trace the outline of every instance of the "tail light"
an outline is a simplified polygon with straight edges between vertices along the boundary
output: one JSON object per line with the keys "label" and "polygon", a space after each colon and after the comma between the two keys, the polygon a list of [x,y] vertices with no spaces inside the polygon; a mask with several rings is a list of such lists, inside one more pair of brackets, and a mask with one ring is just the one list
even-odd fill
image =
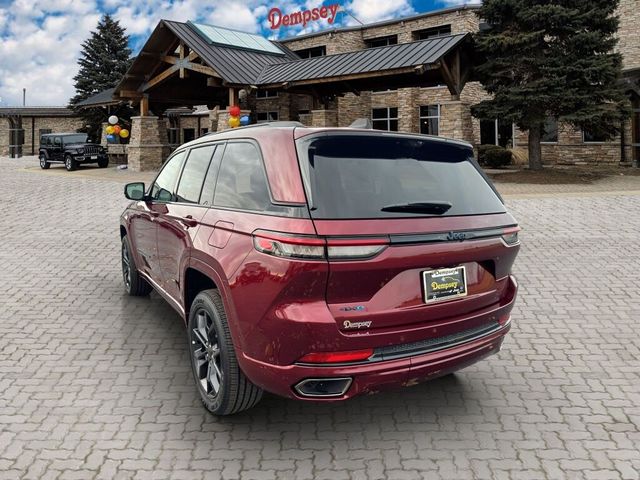
{"label": "tail light", "polygon": [[255,249],[263,253],[280,257],[325,260],[343,260],[372,258],[386,248],[388,244],[388,239],[384,237],[369,237],[353,239],[333,238],[325,238],[309,235],[292,235],[259,230],[254,232],[253,239]]}
{"label": "tail light", "polygon": [[520,227],[511,227],[505,229],[501,237],[505,244],[511,246],[516,244],[519,242],[518,233],[521,229]]}
{"label": "tail light", "polygon": [[373,349],[363,349],[363,350],[332,352],[316,352],[307,354],[299,359],[300,363],[315,363],[319,364],[336,363],[347,363],[367,360],[367,359],[373,355],[374,351]]}

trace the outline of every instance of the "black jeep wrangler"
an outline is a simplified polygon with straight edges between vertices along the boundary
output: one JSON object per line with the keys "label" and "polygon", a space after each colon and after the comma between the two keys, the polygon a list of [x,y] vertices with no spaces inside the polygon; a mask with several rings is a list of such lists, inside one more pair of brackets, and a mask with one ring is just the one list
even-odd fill
{"label": "black jeep wrangler", "polygon": [[100,168],[107,168],[109,161],[106,150],[100,145],[90,143],[87,138],[87,134],[81,133],[58,133],[56,134],[47,134],[41,135],[40,140],[39,155],[40,165],[42,169],[48,169],[51,163],[63,163],[68,171],[74,171],[80,163],[97,163]]}

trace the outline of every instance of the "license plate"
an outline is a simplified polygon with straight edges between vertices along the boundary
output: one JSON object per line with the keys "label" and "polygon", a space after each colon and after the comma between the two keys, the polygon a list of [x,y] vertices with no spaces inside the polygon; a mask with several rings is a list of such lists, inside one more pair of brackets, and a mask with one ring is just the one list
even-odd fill
{"label": "license plate", "polygon": [[98,156],[96,155],[92,155],[91,158],[93,160],[97,160],[98,158]]}
{"label": "license plate", "polygon": [[466,271],[464,266],[458,267],[424,271],[422,273],[423,279],[424,301],[428,303],[460,297],[467,295]]}

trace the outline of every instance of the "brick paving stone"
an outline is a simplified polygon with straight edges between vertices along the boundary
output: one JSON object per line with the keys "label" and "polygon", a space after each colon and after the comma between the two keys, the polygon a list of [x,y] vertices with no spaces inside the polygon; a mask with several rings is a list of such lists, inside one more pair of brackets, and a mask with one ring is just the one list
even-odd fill
{"label": "brick paving stone", "polygon": [[122,196],[122,183],[133,177],[121,172],[82,171],[69,173],[56,166],[46,173],[39,172],[35,158],[0,159],[0,234],[0,479],[51,479],[79,478],[112,479],[290,478],[307,479],[640,479],[640,254],[640,177],[609,178],[590,186],[536,186],[497,184],[522,226],[523,247],[514,270],[520,281],[520,296],[513,314],[514,325],[501,353],[451,376],[407,389],[364,397],[336,405],[300,403],[268,395],[255,409],[222,420],[204,412],[192,382],[183,327],[177,314],[159,297],[129,298],[124,294],[120,279],[118,217],[127,202]]}

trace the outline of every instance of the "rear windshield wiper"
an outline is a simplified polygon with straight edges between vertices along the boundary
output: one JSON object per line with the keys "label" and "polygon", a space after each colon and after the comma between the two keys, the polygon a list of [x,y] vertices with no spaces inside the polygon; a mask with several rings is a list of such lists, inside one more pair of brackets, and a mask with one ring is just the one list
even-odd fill
{"label": "rear windshield wiper", "polygon": [[442,215],[452,207],[452,204],[448,202],[417,202],[413,203],[401,204],[384,206],[380,211],[387,212],[397,212],[418,213],[422,213]]}

